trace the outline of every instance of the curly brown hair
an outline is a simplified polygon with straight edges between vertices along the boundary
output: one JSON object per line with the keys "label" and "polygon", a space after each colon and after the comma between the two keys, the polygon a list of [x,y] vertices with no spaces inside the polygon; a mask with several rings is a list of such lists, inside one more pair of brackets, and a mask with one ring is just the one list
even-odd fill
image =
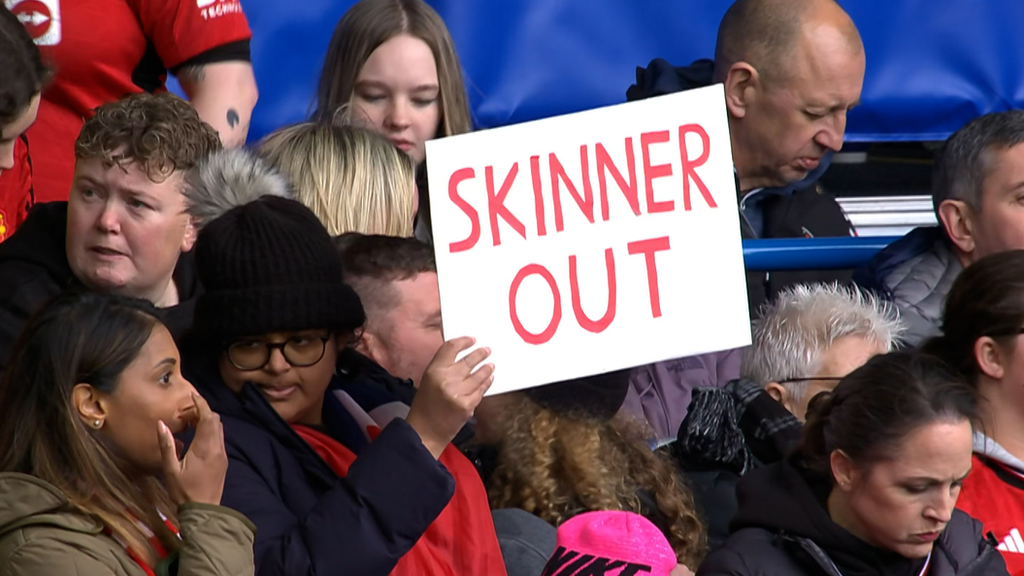
{"label": "curly brown hair", "polygon": [[[644,514],[667,535],[679,561],[689,567],[698,566],[706,551],[706,531],[696,512],[692,494],[680,478],[671,462],[664,456],[651,450],[645,443],[641,425],[622,416],[603,422],[578,414],[563,415],[542,407],[521,393],[510,393],[506,409],[508,428],[498,449],[498,463],[489,480],[489,498],[492,508],[521,508],[557,526],[582,511],[623,510]],[[642,503],[640,493],[650,496],[655,506],[654,510]]]}
{"label": "curly brown hair", "polygon": [[128,164],[137,164],[152,180],[161,181],[177,171],[189,170],[211,153],[223,147],[217,131],[202,120],[191,105],[177,96],[167,93],[156,94],[138,93],[99,107],[93,117],[86,121],[75,144],[76,159],[101,159],[104,163],[124,168]]}

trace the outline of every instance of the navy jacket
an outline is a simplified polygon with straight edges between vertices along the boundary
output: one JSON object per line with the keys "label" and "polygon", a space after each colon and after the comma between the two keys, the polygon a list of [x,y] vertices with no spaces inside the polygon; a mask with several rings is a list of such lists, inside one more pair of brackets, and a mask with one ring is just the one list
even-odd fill
{"label": "navy jacket", "polygon": [[[454,480],[443,465],[434,459],[413,429],[403,420],[393,420],[371,444],[352,435],[355,422],[329,391],[325,399],[324,425],[328,433],[358,455],[346,478],[339,478],[309,445],[282,419],[254,386],[247,383],[239,395],[234,394],[223,384],[214,362],[191,353],[184,362],[190,379],[222,419],[229,464],[222,503],[246,515],[257,527],[255,556],[256,576],[386,576],[447,505],[454,492]],[[373,385],[356,390],[354,380],[343,385],[359,403],[368,395],[384,393]],[[336,379],[331,388],[342,388],[342,380]]]}

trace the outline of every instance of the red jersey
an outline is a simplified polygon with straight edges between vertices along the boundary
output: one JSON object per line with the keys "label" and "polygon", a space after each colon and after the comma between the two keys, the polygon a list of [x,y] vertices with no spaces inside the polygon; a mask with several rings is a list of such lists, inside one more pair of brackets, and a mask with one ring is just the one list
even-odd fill
{"label": "red jersey", "polygon": [[57,73],[44,92],[36,122],[27,132],[33,148],[35,198],[39,202],[67,200],[74,169],[74,143],[85,120],[92,115],[95,108],[131,93],[163,91],[167,72],[213,49],[250,38],[251,34],[239,0],[4,0],[7,7],[18,16],[40,48],[44,59]]}
{"label": "red jersey", "polygon": [[29,157],[29,153],[24,136],[17,139],[14,146],[14,167],[9,170],[0,171],[0,242],[11,236],[19,225],[26,219],[29,208],[34,204],[32,192],[32,168]]}
{"label": "red jersey", "polygon": [[956,507],[982,522],[985,533],[991,532],[998,541],[997,547],[1006,562],[1008,573],[1012,576],[1024,575],[1024,476],[1016,470],[989,457],[975,453],[973,460],[972,471],[964,483]]}

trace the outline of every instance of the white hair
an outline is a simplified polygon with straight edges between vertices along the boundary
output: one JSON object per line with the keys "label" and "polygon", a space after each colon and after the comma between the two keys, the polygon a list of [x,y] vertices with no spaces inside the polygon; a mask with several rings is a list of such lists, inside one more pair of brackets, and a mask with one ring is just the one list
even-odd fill
{"label": "white hair", "polygon": [[[773,301],[762,308],[760,318],[753,322],[752,345],[744,351],[741,368],[743,376],[762,385],[783,380],[814,376],[821,367],[822,355],[839,339],[849,336],[858,336],[879,344],[887,351],[891,351],[904,330],[896,309],[891,303],[853,287],[847,287],[836,284],[798,284],[785,289]],[[795,398],[800,399],[806,392],[808,381],[796,381],[783,384]]]}
{"label": "white hair", "polygon": [[268,195],[292,198],[293,194],[287,181],[283,176],[252,153],[243,149],[224,149],[211,154],[186,174],[184,192],[187,202],[186,212],[193,218],[193,222],[200,226],[213,220],[234,208]]}

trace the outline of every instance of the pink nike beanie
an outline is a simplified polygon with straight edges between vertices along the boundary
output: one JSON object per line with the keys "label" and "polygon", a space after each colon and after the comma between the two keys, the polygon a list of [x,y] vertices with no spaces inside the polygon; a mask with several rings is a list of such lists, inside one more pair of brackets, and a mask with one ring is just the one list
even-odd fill
{"label": "pink nike beanie", "polygon": [[668,576],[677,565],[677,558],[667,539],[658,528],[643,516],[631,512],[619,511],[600,511],[580,514],[563,523],[558,529],[556,549],[544,569],[542,576],[569,576],[577,573],[596,574],[605,574],[609,576],[634,576],[639,575]]}

